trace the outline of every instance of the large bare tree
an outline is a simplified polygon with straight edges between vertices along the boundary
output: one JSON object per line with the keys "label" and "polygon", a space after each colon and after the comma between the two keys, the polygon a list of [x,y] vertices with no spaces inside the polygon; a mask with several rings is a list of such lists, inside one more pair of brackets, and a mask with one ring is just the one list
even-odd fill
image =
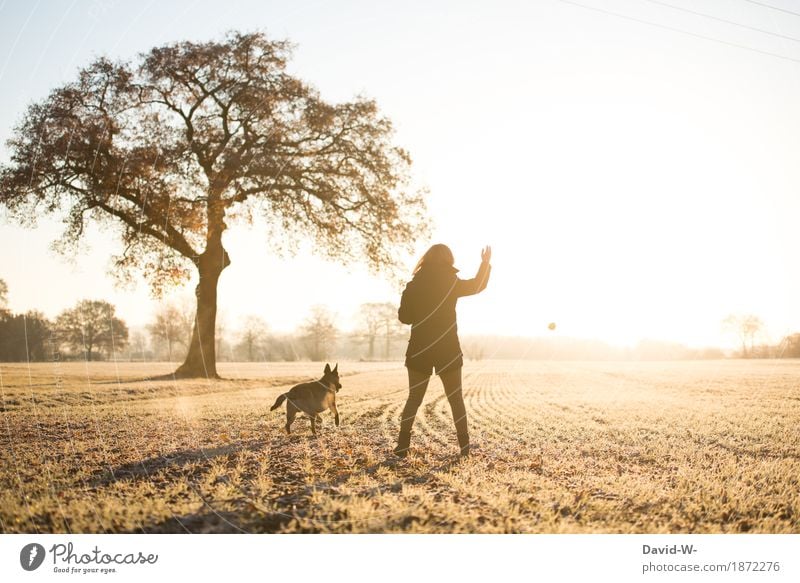
{"label": "large bare tree", "polygon": [[54,90],[47,98],[30,106],[8,143],[11,161],[0,169],[0,201],[21,224],[33,223],[38,213],[60,213],[67,225],[61,242],[64,249],[73,249],[91,220],[117,225],[123,246],[115,259],[114,274],[128,278],[137,268],[147,277],[156,293],[198,273],[196,316],[186,361],[175,371],[178,376],[217,376],[214,332],[217,307],[217,281],[231,260],[223,245],[223,234],[230,221],[264,218],[277,252],[293,251],[300,239],[311,238],[322,255],[343,260],[364,260],[375,270],[396,264],[398,251],[409,249],[424,219],[422,195],[409,189],[409,155],[392,143],[393,127],[371,99],[360,98],[340,104],[326,103],[312,87],[285,72],[291,46],[285,41],[271,41],[260,34],[232,33],[219,42],[183,42],[155,48],[132,62],[114,62],[102,57],[81,71],[77,79]]}

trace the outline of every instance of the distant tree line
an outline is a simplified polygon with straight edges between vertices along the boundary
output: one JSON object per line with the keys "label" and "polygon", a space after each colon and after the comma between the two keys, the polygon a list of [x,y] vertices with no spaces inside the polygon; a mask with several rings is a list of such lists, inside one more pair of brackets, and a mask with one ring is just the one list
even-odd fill
{"label": "distant tree line", "polygon": [[65,310],[52,322],[36,309],[20,314],[12,313],[7,307],[8,286],[0,279],[0,361],[11,362],[58,360],[65,358],[81,359],[87,361],[108,359],[114,356],[123,357],[128,344],[129,332],[125,322],[115,316],[115,307],[110,303],[100,300],[81,300],[73,308]]}
{"label": "distant tree line", "polygon": [[653,340],[644,340],[631,347],[616,346],[597,340],[577,338],[558,337],[554,338],[542,337],[537,338],[498,336],[463,336],[461,344],[466,358],[472,360],[495,359],[522,360],[587,360],[591,361],[620,360],[705,360],[731,358],[800,358],[800,332],[787,336],[779,345],[757,344],[752,348],[748,347],[746,355],[739,351],[724,351],[717,347],[707,347],[695,348],[678,343]]}
{"label": "distant tree line", "polygon": [[[51,321],[37,310],[15,315],[8,308],[8,285],[0,278],[0,361],[13,362],[60,360],[79,360],[182,361],[187,354],[196,312],[190,299],[160,305],[146,326],[131,329],[117,316],[114,305],[102,300],[83,300]],[[335,315],[326,306],[314,306],[305,320],[295,331],[288,333],[274,332],[260,316],[245,316],[235,327],[220,313],[217,318],[215,340],[218,360],[237,362],[352,360],[400,360],[404,356],[409,329],[397,321],[397,306],[388,302],[363,303],[354,319],[358,326],[352,331],[342,331],[337,327]],[[733,353],[725,353],[717,348],[691,348],[675,343],[646,340],[631,348],[615,347],[599,341],[558,337],[529,338],[494,336],[466,336],[462,338],[462,348],[467,359],[611,360],[717,359],[731,356],[745,358],[800,358],[800,332],[787,335],[777,344],[764,342],[762,321],[754,315],[731,315],[723,321],[724,327],[740,341],[740,349]]]}
{"label": "distant tree line", "polygon": [[[39,311],[16,314],[7,309],[8,285],[0,279],[0,361],[11,362],[62,360],[83,360],[180,361],[184,359],[189,348],[195,314],[191,301],[169,303],[159,306],[146,327],[130,329],[117,315],[114,305],[102,300],[83,300],[51,320]],[[248,362],[340,359],[367,360],[401,359],[405,351],[407,332],[396,319],[397,307],[390,303],[367,303],[361,307],[355,320],[360,324],[356,330],[344,332],[336,326],[334,314],[324,306],[314,306],[305,320],[293,333],[273,332],[262,318],[254,315],[244,318],[233,328],[222,314],[217,317],[215,342],[218,360]]]}
{"label": "distant tree line", "polygon": [[462,348],[466,357],[473,360],[491,359],[572,360],[689,360],[733,358],[800,358],[800,332],[787,335],[777,344],[769,342],[765,335],[765,325],[759,317],[751,314],[731,314],[722,321],[722,329],[736,339],[740,349],[725,352],[718,347],[693,348],[678,343],[653,340],[643,340],[633,347],[613,346],[598,340],[560,337],[551,338],[547,337],[534,338],[490,336],[465,336],[462,340]]}
{"label": "distant tree line", "polygon": [[[354,319],[359,324],[354,331],[343,331],[336,324],[336,318],[329,308],[321,305],[313,306],[304,321],[292,332],[274,332],[264,319],[256,315],[244,316],[236,326],[231,324],[223,312],[217,315],[215,340],[217,360],[233,362],[290,361],[306,360],[319,361],[329,359],[368,360],[398,360],[404,356],[408,331],[397,321],[397,306],[390,303],[364,303]],[[141,330],[132,331],[131,360],[180,361],[185,357],[193,323],[193,314],[191,302],[162,305],[156,312],[151,323]]]}

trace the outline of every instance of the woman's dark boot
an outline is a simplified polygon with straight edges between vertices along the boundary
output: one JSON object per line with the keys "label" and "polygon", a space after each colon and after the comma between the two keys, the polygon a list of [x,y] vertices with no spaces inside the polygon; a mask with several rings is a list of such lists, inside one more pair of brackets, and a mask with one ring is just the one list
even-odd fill
{"label": "woman's dark boot", "polygon": [[460,455],[465,456],[469,455],[470,449],[470,442],[468,432],[466,416],[460,420],[456,422],[457,436],[460,449]]}
{"label": "woman's dark boot", "polygon": [[402,446],[398,444],[393,450],[393,452],[396,456],[400,458],[404,458],[407,456],[408,452],[408,446],[402,447]]}
{"label": "woman's dark boot", "polygon": [[397,444],[393,451],[398,457],[405,458],[408,452],[410,444],[411,431],[414,420],[414,416],[401,420],[401,426]]}
{"label": "woman's dark boot", "polygon": [[430,375],[414,371],[409,368],[409,395],[401,415],[400,425],[400,429],[397,446],[393,450],[396,455],[402,458],[406,457],[409,448],[412,429],[418,409],[421,404],[428,385]]}

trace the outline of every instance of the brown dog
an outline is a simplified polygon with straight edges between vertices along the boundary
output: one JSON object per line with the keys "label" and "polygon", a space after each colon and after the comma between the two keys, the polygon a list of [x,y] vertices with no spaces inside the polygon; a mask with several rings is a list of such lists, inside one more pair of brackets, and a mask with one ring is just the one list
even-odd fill
{"label": "brown dog", "polygon": [[339,416],[336,404],[335,394],[342,388],[339,381],[338,365],[333,369],[326,363],[322,379],[296,385],[287,392],[280,395],[270,409],[271,411],[276,410],[286,399],[287,403],[286,412],[287,419],[285,427],[287,433],[291,433],[290,428],[298,412],[305,413],[310,418],[312,433],[316,436],[316,423],[322,421],[318,414],[328,409],[333,412],[336,426],[339,426]]}

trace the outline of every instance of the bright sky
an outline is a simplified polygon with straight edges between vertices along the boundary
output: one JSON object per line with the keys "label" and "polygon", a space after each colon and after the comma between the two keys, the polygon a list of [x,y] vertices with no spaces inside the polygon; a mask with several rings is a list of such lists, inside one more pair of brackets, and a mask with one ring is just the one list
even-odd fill
{"label": "bright sky", "polygon": [[[4,142],[25,108],[100,54],[126,58],[168,41],[217,39],[229,29],[258,30],[298,43],[291,69],[331,100],[348,100],[359,92],[375,98],[397,127],[397,142],[412,152],[415,180],[430,187],[429,207],[437,227],[419,244],[449,243],[464,274],[472,276],[483,244],[494,246],[493,279],[483,296],[462,300],[459,308],[461,333],[544,335],[549,321],[558,323],[558,334],[629,344],[643,338],[679,341],[695,346],[733,343],[722,332],[720,321],[731,312],[755,313],[766,322],[770,341],[800,329],[800,271],[796,260],[800,233],[800,18],[742,0],[667,0],[675,5],[795,38],[796,42],[705,18],[644,0],[578,0],[581,4],[790,58],[786,59],[714,42],[556,0],[484,2],[439,2],[183,1],[159,2],[6,0],[0,4],[0,138]],[[327,304],[337,313],[341,327],[351,328],[360,302],[398,300],[398,289],[358,268],[324,263],[307,251],[290,260],[276,258],[260,226],[231,229],[225,242],[233,261],[220,280],[220,308],[232,327],[246,314],[260,314],[275,330],[288,330],[304,319],[313,304]],[[130,325],[146,324],[156,305],[144,284],[130,290],[117,290],[107,273],[113,240],[107,233],[91,233],[84,254],[72,264],[47,248],[60,230],[57,220],[43,221],[35,231],[8,225],[0,216],[0,277],[8,281],[12,310],[42,309],[50,317],[84,297],[110,299]],[[800,12],[796,2],[771,0],[773,5]]]}

